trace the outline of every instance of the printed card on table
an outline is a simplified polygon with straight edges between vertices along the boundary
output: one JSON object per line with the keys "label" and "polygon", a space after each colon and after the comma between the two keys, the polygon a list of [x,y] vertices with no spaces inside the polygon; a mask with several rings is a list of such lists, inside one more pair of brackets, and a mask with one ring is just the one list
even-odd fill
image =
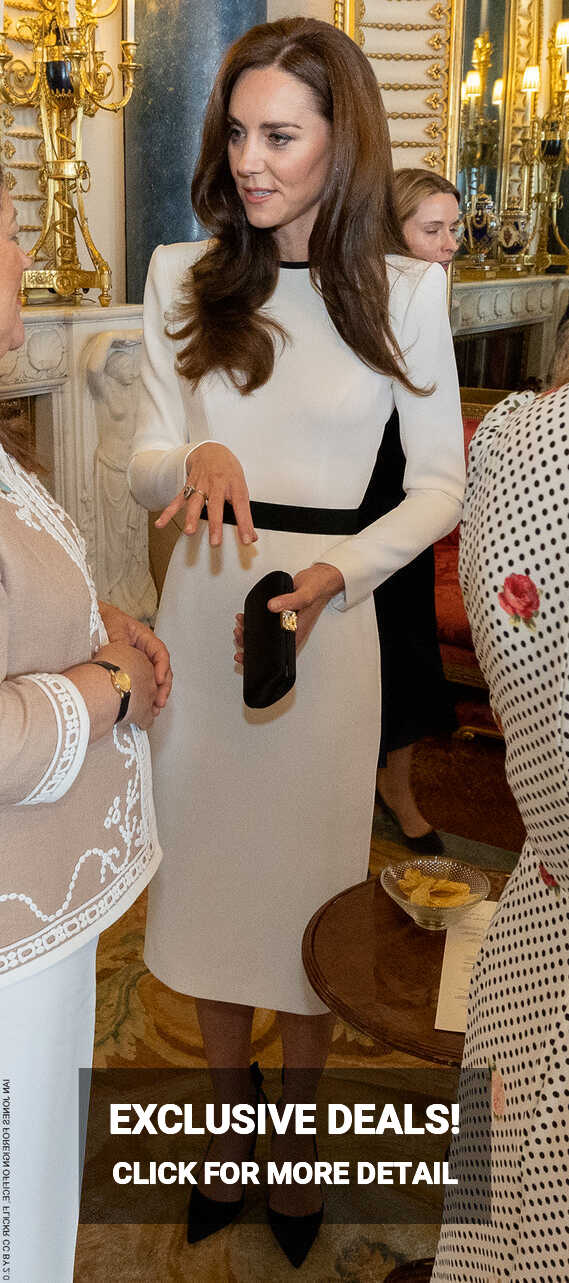
{"label": "printed card on table", "polygon": [[447,930],[435,1024],[435,1029],[455,1032],[465,1032],[469,983],[472,970],[484,937],[497,906],[495,901],[485,900],[476,905],[458,922]]}

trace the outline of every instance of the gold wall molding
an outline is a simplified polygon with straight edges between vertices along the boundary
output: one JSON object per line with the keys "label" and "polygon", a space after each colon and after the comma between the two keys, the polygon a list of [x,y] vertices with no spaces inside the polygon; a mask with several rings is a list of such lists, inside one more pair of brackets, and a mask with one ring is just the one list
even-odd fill
{"label": "gold wall molding", "polygon": [[[22,129],[11,129],[11,137],[23,140],[37,140],[41,141],[42,137],[41,132],[32,129],[28,130]],[[14,120],[14,117],[12,117],[12,124]]]}
{"label": "gold wall molding", "polygon": [[[387,112],[387,119],[430,119],[430,113],[412,112],[413,113],[403,112]],[[434,122],[432,122],[432,128],[438,129],[438,125]]]}
{"label": "gold wall molding", "polygon": [[[430,90],[433,86],[428,83],[388,82],[382,82],[381,87],[383,92],[390,91],[403,91],[401,92]],[[433,111],[437,111],[440,104],[438,94],[434,94],[424,100],[427,105],[431,106]],[[433,99],[437,99],[434,104]]]}
{"label": "gold wall molding", "polygon": [[[41,208],[46,196],[39,188],[39,176],[43,159],[42,134],[38,127],[38,117],[35,108],[18,109],[17,122],[15,114],[9,106],[3,104],[0,110],[0,157],[6,169],[6,181],[16,206],[20,231],[24,234],[24,247],[28,249],[41,227],[41,223],[26,221],[25,214],[41,217]],[[31,0],[6,0],[5,7],[6,28],[11,32],[7,44],[11,52],[21,51],[22,47],[30,48],[31,41],[15,34],[16,22],[22,20],[22,15],[37,15],[38,9]]]}
{"label": "gold wall molding", "polygon": [[371,22],[364,22],[360,25],[364,31],[368,29],[372,30],[403,31],[409,32],[412,31],[437,31],[438,29],[435,25],[431,24],[407,23]]}
{"label": "gold wall molding", "polygon": [[[11,170],[34,171],[38,168],[36,162],[30,161],[30,162],[19,160],[11,160],[10,168]],[[9,159],[15,155],[15,148],[9,141],[5,145],[5,153]]]}
{"label": "gold wall molding", "polygon": [[361,33],[361,25],[365,16],[365,6],[362,0],[334,0],[334,25],[345,32],[359,44],[363,44],[363,37]]}
{"label": "gold wall molding", "polygon": [[[382,92],[388,119],[394,157],[402,152],[415,153],[405,157],[405,163],[414,164],[454,175],[456,166],[458,101],[463,13],[463,1],[404,0],[405,10],[399,12],[406,21],[398,21],[392,5],[403,0],[366,0],[365,7],[356,0],[335,0],[334,23],[358,42],[372,65]],[[401,80],[387,79],[389,64],[404,64],[407,72]],[[425,121],[422,137],[418,137],[415,121]],[[426,139],[433,145],[425,152]]]}
{"label": "gold wall molding", "polygon": [[392,148],[423,148],[425,144],[424,140],[418,139],[420,140],[397,140],[392,143]]}
{"label": "gold wall molding", "polygon": [[389,52],[370,52],[365,53],[369,59],[373,59],[391,61],[427,61],[432,58],[432,53],[423,53]]}

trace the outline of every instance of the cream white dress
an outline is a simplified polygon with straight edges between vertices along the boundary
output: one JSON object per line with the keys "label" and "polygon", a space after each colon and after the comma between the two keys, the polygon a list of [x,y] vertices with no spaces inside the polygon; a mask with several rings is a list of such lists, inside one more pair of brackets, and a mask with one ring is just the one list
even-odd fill
{"label": "cream white dress", "polygon": [[[244,397],[218,372],[202,379],[197,395],[175,371],[176,344],[164,335],[164,318],[178,294],[182,273],[203,253],[204,245],[181,244],[157,248],[151,262],[145,296],[142,384],[130,480],[136,498],[151,510],[167,504],[182,487],[188,448],[210,438],[227,445],[242,462],[251,498],[278,504],[346,509],[359,506],[371,474],[384,425],[397,405],[407,462],[404,503],[360,534],[349,538],[261,530],[253,548],[241,547],[234,527],[225,526],[222,548],[210,550],[205,520],[194,538],[180,537],[170,562],[156,627],[171,652],[175,691],[153,734],[155,796],[165,861],[150,889],[146,957],[150,970],[174,989],[201,997],[314,1015],[325,1010],[304,975],[301,958],[302,932],[314,911],[337,892],[365,878],[368,864],[379,725],[378,639],[371,590],[458,522],[464,483],[463,438],[456,371],[446,307],[445,279],[441,267],[404,259],[390,259],[392,325],[415,385],[436,387],[431,396],[419,397],[366,367],[338,335],[305,267],[283,268],[266,310],[283,324],[289,336],[267,385]],[[254,582],[273,569],[295,572],[322,559],[340,568],[347,588],[324,611],[298,657],[296,688],[270,709],[252,712],[243,705],[241,670],[232,662],[234,616]]]}

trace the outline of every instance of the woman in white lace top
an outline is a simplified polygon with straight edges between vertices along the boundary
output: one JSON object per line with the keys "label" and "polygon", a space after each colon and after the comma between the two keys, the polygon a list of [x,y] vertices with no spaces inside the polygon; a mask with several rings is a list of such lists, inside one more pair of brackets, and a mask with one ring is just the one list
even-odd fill
{"label": "woman in white lace top", "polygon": [[[98,603],[79,531],[29,469],[32,460],[16,424],[0,419],[0,1073],[7,1160],[3,1198],[7,1218],[3,1239],[3,1277],[15,1283],[71,1283],[78,1209],[78,1068],[91,1065],[94,1021],[95,955],[98,934],[125,911],[149,880],[162,857],[156,834],[146,730],[167,700],[171,682],[168,651],[151,631],[114,608]],[[19,310],[20,275],[29,262],[18,245],[14,207],[0,175],[0,356],[23,345],[24,332]]]}

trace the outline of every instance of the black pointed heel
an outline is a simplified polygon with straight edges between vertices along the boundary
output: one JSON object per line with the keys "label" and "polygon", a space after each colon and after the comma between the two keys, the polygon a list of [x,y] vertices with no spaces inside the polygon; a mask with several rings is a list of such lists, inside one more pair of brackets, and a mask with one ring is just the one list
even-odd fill
{"label": "black pointed heel", "polygon": [[[318,1234],[324,1215],[324,1201],[321,1208],[315,1212],[304,1215],[289,1215],[277,1212],[267,1202],[267,1217],[270,1228],[279,1246],[294,1268],[300,1268],[307,1256]],[[318,1156],[316,1137],[313,1142],[315,1162]],[[281,1081],[284,1087],[285,1068],[281,1072]]]}
{"label": "black pointed heel", "polygon": [[316,1212],[301,1216],[292,1216],[277,1212],[268,1205],[267,1211],[269,1225],[277,1242],[291,1264],[297,1269],[301,1267],[316,1238],[323,1220],[324,1210],[324,1205]]}
{"label": "black pointed heel", "polygon": [[[245,1194],[237,1200],[222,1202],[206,1197],[196,1185],[192,1190],[189,1202],[187,1222],[187,1242],[193,1245],[207,1238],[228,1226],[239,1216],[245,1204]],[[251,1080],[255,1090],[255,1104],[259,1104],[262,1099],[266,1103],[267,1099],[262,1088],[263,1076],[257,1061],[250,1065]],[[257,1127],[256,1125],[248,1157],[253,1158],[257,1139]],[[207,1147],[202,1164],[207,1157],[213,1138],[212,1136]]]}
{"label": "black pointed heel", "polygon": [[207,1238],[221,1230],[231,1223],[240,1213],[244,1207],[245,1199],[244,1193],[239,1199],[224,1203],[210,1198],[202,1194],[197,1186],[192,1189],[188,1208],[187,1231],[187,1242],[193,1245]]}
{"label": "black pointed heel", "polygon": [[377,787],[375,793],[376,803],[383,812],[395,825],[405,846],[416,854],[425,856],[432,855],[442,855],[445,851],[445,845],[436,830],[432,829],[420,837],[412,837],[406,834],[395,811],[386,803]]}

